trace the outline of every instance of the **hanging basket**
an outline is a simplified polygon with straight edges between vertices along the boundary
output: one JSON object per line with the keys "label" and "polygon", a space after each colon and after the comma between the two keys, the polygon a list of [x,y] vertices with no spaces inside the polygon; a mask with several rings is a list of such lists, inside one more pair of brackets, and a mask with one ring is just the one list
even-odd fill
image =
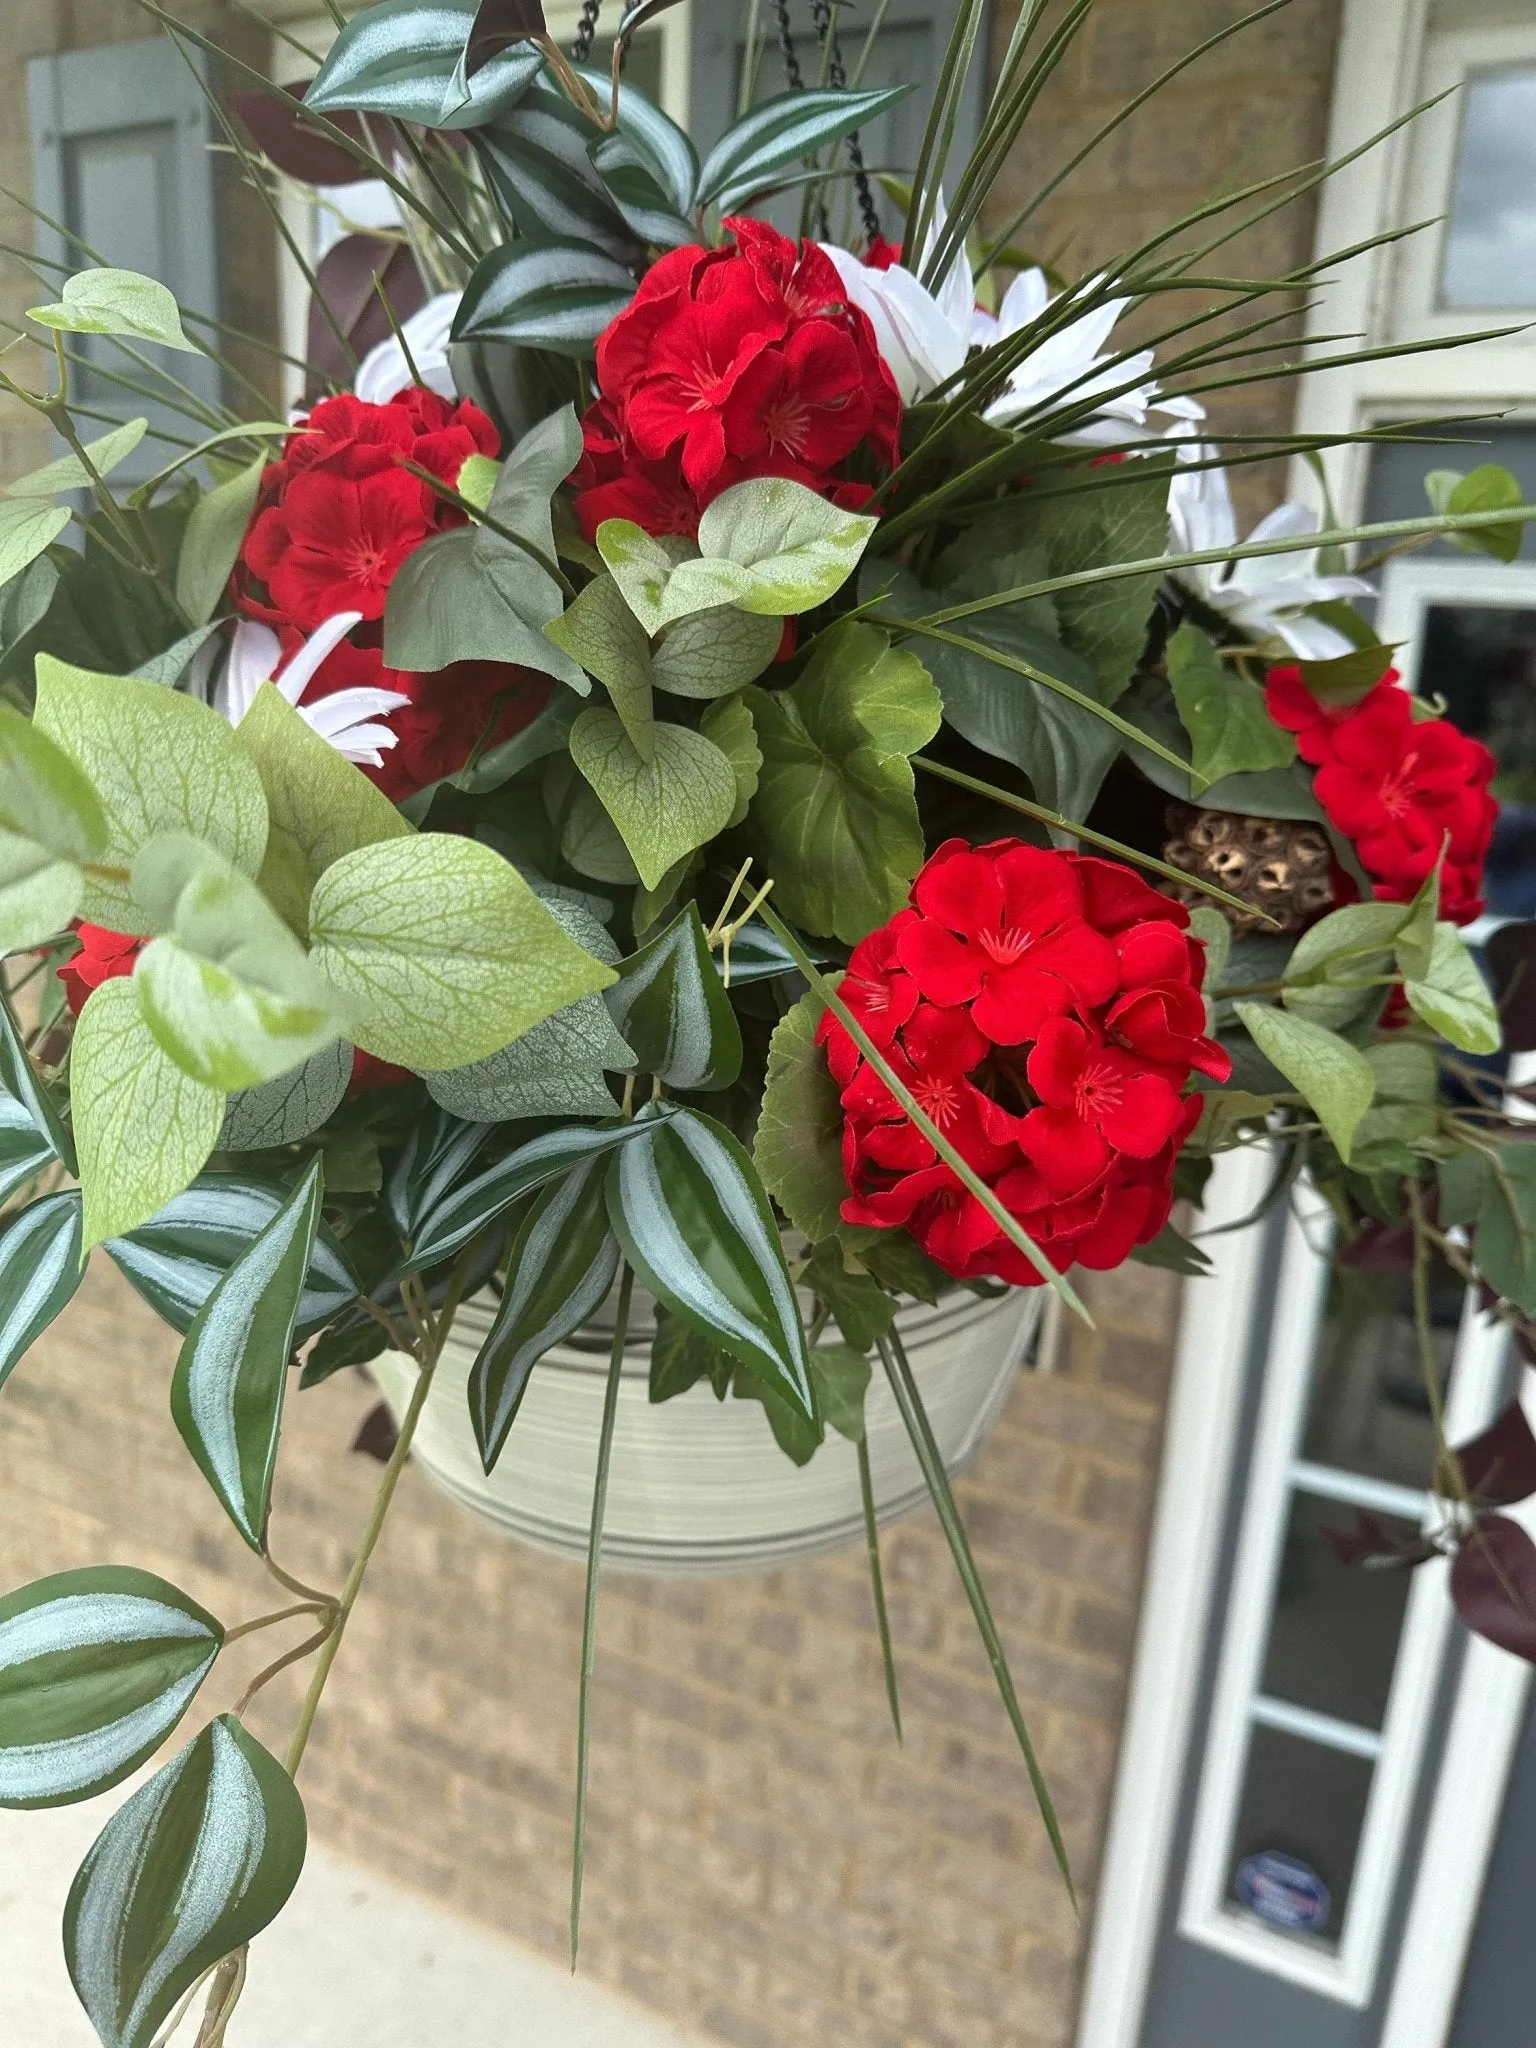
{"label": "hanging basket", "polygon": [[[767,1569],[865,1540],[856,1449],[833,1431],[808,1465],[797,1468],[778,1447],[761,1406],[749,1400],[717,1401],[705,1382],[660,1405],[648,1400],[651,1303],[637,1289],[618,1403],[604,1539],[605,1562],[624,1569],[693,1574]],[[483,1295],[461,1309],[418,1428],[413,1456],[432,1479],[462,1505],[537,1548],[574,1558],[586,1555],[612,1324],[596,1318],[573,1340],[550,1351],[537,1367],[494,1473],[484,1474],[469,1419],[467,1384],[473,1361],[494,1317],[495,1299]],[[909,1305],[897,1316],[900,1333],[947,1467],[953,1475],[972,1459],[1000,1414],[1042,1312],[1045,1290],[1030,1288],[985,1301],[959,1290],[935,1307]],[[866,1423],[877,1520],[888,1524],[924,1502],[928,1495],[896,1404],[877,1367],[867,1398]],[[370,1369],[398,1420],[408,1403],[416,1367],[401,1354],[384,1354]]]}

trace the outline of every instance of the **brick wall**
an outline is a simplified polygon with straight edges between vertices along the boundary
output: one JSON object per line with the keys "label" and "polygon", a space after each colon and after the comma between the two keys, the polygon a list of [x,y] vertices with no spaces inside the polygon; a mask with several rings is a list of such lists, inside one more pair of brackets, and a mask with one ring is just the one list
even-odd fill
{"label": "brick wall", "polygon": [[[884,1543],[907,1734],[903,1750],[891,1738],[861,1552],[765,1576],[692,1581],[609,1574],[602,1592],[582,1968],[729,2048],[1052,2048],[1069,2040],[1084,1936],[1062,1889],[942,1535],[927,1513],[889,1531]],[[477,1522],[409,1471],[329,1691],[302,1781],[317,1838],[553,1955],[565,1952],[582,1569],[525,1551]],[[1165,1276],[1134,1268],[1093,1282],[1098,1332],[1072,1334],[1061,1374],[1024,1380],[961,1494],[964,1509],[1090,1910],[1138,1591],[1176,1288]],[[0,1399],[0,1587],[91,1561],[131,1562],[166,1574],[231,1623],[283,1603],[227,1524],[173,1429],[166,1399],[176,1343],[98,1257],[81,1296],[12,1378]],[[375,1395],[351,1374],[291,1401],[272,1532],[277,1557],[311,1582],[338,1586],[380,1470],[347,1448]],[[198,1711],[226,1708],[258,1665],[288,1645],[278,1631],[233,1649]],[[299,1688],[279,1681],[252,1712],[254,1730],[280,1749],[292,1724]]]}

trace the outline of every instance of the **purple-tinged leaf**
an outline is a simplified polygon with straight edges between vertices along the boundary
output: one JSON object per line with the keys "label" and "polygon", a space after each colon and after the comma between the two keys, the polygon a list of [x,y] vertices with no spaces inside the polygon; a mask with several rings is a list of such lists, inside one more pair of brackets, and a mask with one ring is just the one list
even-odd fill
{"label": "purple-tinged leaf", "polygon": [[[310,81],[296,81],[282,88],[287,100],[278,91],[246,90],[225,94],[225,104],[235,113],[263,155],[283,174],[315,185],[342,185],[359,181],[368,175],[364,166],[304,117],[304,109],[290,102],[301,101]],[[356,113],[339,111],[327,117],[331,125],[344,131],[360,148],[373,149],[379,144],[364,133],[362,121]]]}
{"label": "purple-tinged leaf", "polygon": [[1469,1494],[1483,1506],[1508,1507],[1536,1493],[1536,1441],[1518,1400],[1511,1400],[1486,1430],[1466,1444],[1454,1447]]}
{"label": "purple-tinged leaf", "polygon": [[1482,1515],[1473,1530],[1463,1541],[1451,1568],[1450,1587],[1456,1611],[1469,1629],[1525,1660],[1536,1663],[1536,1544],[1520,1525],[1504,1515]]}
{"label": "purple-tinged leaf", "polygon": [[1399,1532],[1373,1512],[1358,1511],[1354,1529],[1325,1529],[1325,1538],[1337,1562],[1346,1566],[1360,1565],[1378,1569],[1398,1568],[1411,1569],[1439,1554],[1435,1546],[1420,1538],[1405,1540]]}

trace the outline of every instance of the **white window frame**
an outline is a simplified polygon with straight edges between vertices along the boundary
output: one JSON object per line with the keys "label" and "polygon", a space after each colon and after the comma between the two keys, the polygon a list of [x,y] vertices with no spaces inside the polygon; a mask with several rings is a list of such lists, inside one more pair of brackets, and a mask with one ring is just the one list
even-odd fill
{"label": "white window frame", "polygon": [[[690,96],[693,0],[682,0],[639,33],[657,38],[661,46],[662,108],[686,128]],[[279,324],[282,347],[289,356],[303,360],[307,352],[308,286],[301,269],[286,246],[279,249]],[[318,208],[300,192],[289,189],[280,202],[285,225],[308,257],[318,248]],[[323,59],[340,31],[328,14],[311,13],[289,18],[284,11],[281,28]],[[568,44],[576,33],[582,0],[545,0],[545,16],[553,37]],[[276,83],[291,77],[304,60],[279,33],[273,34],[267,73]],[[292,409],[302,394],[303,373],[290,366],[285,372],[285,400]],[[608,0],[608,14],[615,14],[622,0]],[[350,10],[362,0],[348,0]]]}
{"label": "white window frame", "polygon": [[[1290,1509],[1296,1494],[1331,1498],[1428,1524],[1437,1518],[1430,1495],[1306,1464],[1300,1454],[1329,1282],[1331,1230],[1323,1198],[1303,1187],[1292,1204],[1278,1284],[1279,1315],[1263,1373],[1263,1394],[1199,1788],[1178,1928],[1181,1935],[1318,1994],[1361,2009],[1372,2001],[1453,1620],[1444,1559],[1427,1563],[1413,1574],[1385,1714],[1379,1734],[1265,1698],[1261,1688]],[[1228,1900],[1232,1847],[1254,1725],[1276,1727],[1372,1762],[1375,1766],[1338,1948],[1275,1930]],[[1504,1334],[1476,1314],[1469,1298],[1457,1343],[1447,1402],[1447,1430],[1453,1441],[1471,1434],[1495,1406],[1506,1359]]]}
{"label": "white window frame", "polygon": [[1436,605],[1536,610],[1536,563],[1500,564],[1485,560],[1409,557],[1389,562],[1381,577],[1377,629],[1382,640],[1399,650],[1393,658],[1407,688],[1417,690],[1425,614]]}

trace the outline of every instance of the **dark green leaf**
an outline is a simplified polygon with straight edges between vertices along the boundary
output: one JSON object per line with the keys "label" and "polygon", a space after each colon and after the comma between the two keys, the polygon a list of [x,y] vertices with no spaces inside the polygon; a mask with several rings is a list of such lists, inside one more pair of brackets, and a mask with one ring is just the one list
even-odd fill
{"label": "dark green leaf", "polygon": [[840,1224],[836,1239],[889,1293],[908,1295],[931,1306],[955,1284],[904,1229],[886,1229]]}
{"label": "dark green leaf", "polygon": [[455,342],[498,341],[536,347],[579,358],[590,357],[597,337],[629,305],[635,290],[634,276],[613,257],[582,241],[527,237],[489,252],[473,272],[454,322]]}
{"label": "dark green leaf", "polygon": [[33,1202],[14,1216],[0,1233],[0,1386],[38,1337],[71,1301],[82,1279],[82,1211],[79,1190],[65,1190]]}
{"label": "dark green leaf", "polygon": [[[1454,516],[1520,506],[1526,501],[1521,485],[1508,469],[1496,464],[1485,464],[1465,473],[1448,470],[1431,471],[1425,478],[1426,491],[1436,511]],[[1524,529],[1520,521],[1506,525],[1494,525],[1447,535],[1452,544],[1468,551],[1488,554],[1504,563],[1513,562],[1520,552]]]}
{"label": "dark green leaf", "polygon": [[72,1175],[78,1170],[72,1135],[34,1069],[8,999],[0,998],[0,1089],[25,1108],[36,1130],[44,1137],[50,1149]]}
{"label": "dark green leaf", "polygon": [[586,1160],[540,1194],[514,1240],[508,1264],[507,1286],[497,1318],[476,1359],[469,1384],[470,1412],[486,1472],[493,1470],[515,1419],[532,1371],[541,1356],[585,1322],[606,1297],[618,1272],[619,1247],[611,1229],[604,1194],[606,1160],[600,1156]]}
{"label": "dark green leaf", "polygon": [[176,1588],[149,1573],[124,1567],[104,1566],[58,1574],[33,1583],[0,1601],[0,1805],[23,1809],[68,1804],[111,1789],[144,1762],[175,1728],[210,1670],[225,1639],[222,1625]]}
{"label": "dark green leaf", "polygon": [[1536,1145],[1514,1142],[1499,1146],[1497,1165],[1490,1162],[1481,1189],[1477,1210],[1474,1252],[1478,1271],[1496,1293],[1516,1303],[1527,1314],[1536,1314]]}
{"label": "dark green leaf", "polygon": [[[733,988],[798,972],[793,955],[759,919],[753,918],[737,932],[730,945],[730,983]],[[801,942],[814,962],[825,965],[827,957],[826,953],[802,937]]]}
{"label": "dark green leaf", "polygon": [[609,1166],[609,1211],[629,1263],[667,1308],[725,1347],[755,1377],[807,1419],[814,1419],[815,1409],[798,1306],[768,1199],[749,1157],[729,1131],[693,1110],[679,1107],[666,1116],[649,1104],[633,1122],[639,1140],[623,1146]]}
{"label": "dark green leaf", "polygon": [[302,1296],[320,1222],[324,1178],[318,1160],[245,1252],[217,1281],[187,1331],[172,1383],[171,1411],[185,1443],[243,1538],[256,1550],[263,1550],[288,1372]]}
{"label": "dark green leaf", "polygon": [[723,215],[739,209],[755,195],[772,187],[786,169],[879,117],[915,90],[913,83],[890,89],[858,92],[826,88],[789,92],[762,103],[730,127],[708,155],[699,176],[697,198],[699,205],[716,205]]}
{"label": "dark green leaf", "polygon": [[854,1346],[845,1343],[814,1347],[810,1354],[811,1370],[821,1412],[826,1424],[852,1443],[861,1441],[865,1432],[865,1398],[872,1374],[868,1358]]}
{"label": "dark green leaf", "polygon": [[815,1037],[823,1006],[814,992],[808,992],[792,1006],[776,1026],[770,1044],[765,1085],[752,1152],[764,1184],[794,1226],[814,1244],[832,1237],[838,1228],[841,1206],[850,1193],[843,1171],[841,1146],[844,1118],[839,1092]]}
{"label": "dark green leaf", "polygon": [[650,1352],[649,1400],[657,1405],[686,1392],[701,1379],[707,1379],[718,1401],[726,1399],[738,1367],[731,1355],[684,1320],[658,1307],[656,1315],[656,1329]]}
{"label": "dark green leaf", "polygon": [[[212,1173],[201,1176],[146,1224],[104,1246],[136,1291],[170,1324],[184,1335],[221,1277],[242,1257],[284,1204],[289,1192],[282,1184],[251,1181],[240,1176]],[[358,1284],[347,1257],[327,1227],[319,1227],[297,1321],[296,1338],[300,1342],[315,1334],[357,1298]]]}
{"label": "dark green leaf", "polygon": [[492,1131],[489,1125],[465,1121],[438,1107],[412,1124],[410,1133],[391,1170],[385,1194],[385,1205],[390,1220],[401,1239],[412,1240],[470,1167]]}
{"label": "dark green leaf", "polygon": [[483,163],[521,234],[602,252],[615,260],[636,253],[635,235],[615,205],[587,150],[594,133],[592,123],[558,90],[541,82],[528,91],[507,114],[476,137]]}
{"label": "dark green leaf", "polygon": [[346,110],[385,115],[431,127],[474,129],[504,112],[529,88],[545,63],[541,52],[518,44],[492,55],[468,83],[468,103],[461,103],[454,81],[475,17],[478,0],[383,0],[359,13],[342,31],[305,98],[305,105],[325,114]]}
{"label": "dark green leaf", "polygon": [[398,1269],[402,1276],[441,1263],[491,1223],[503,1216],[519,1198],[566,1172],[587,1158],[631,1145],[647,1133],[649,1125],[617,1120],[599,1126],[567,1125],[530,1140],[448,1196],[423,1223],[411,1253]]}
{"label": "dark green leaf", "polygon": [[1299,667],[1303,683],[1319,703],[1337,709],[1355,706],[1380,682],[1391,665],[1394,649],[1383,645],[1371,645],[1325,661],[1300,662]]}
{"label": "dark green leaf", "polygon": [[667,188],[667,167],[658,161],[641,137],[621,128],[594,138],[587,144],[591,160],[612,203],[634,236],[647,245],[663,248],[685,246],[694,239],[694,226]]}
{"label": "dark green leaf", "polygon": [[846,1342],[862,1355],[868,1352],[888,1331],[896,1314],[897,1300],[866,1271],[848,1269],[840,1241],[833,1239],[816,1246],[803,1272],[802,1281],[829,1307]]}
{"label": "dark green leaf", "polygon": [[56,1160],[55,1150],[46,1137],[39,1131],[33,1118],[24,1105],[9,1096],[0,1096],[0,1201],[6,1201]]}
{"label": "dark green leaf", "polygon": [[697,905],[690,903],[666,929],[619,966],[619,980],[604,996],[617,1027],[634,1050],[639,1069],[678,1090],[712,1090],[732,1086],[742,1069],[741,1031],[707,942]]}
{"label": "dark green leaf", "polygon": [[1229,775],[1257,773],[1285,767],[1296,757],[1295,737],[1270,719],[1263,692],[1253,682],[1222,663],[1209,638],[1197,628],[1185,626],[1172,636],[1167,649],[1169,676],[1180,717],[1191,742],[1195,778],[1205,790]]}
{"label": "dark green leaf", "polygon": [[130,1799],[99,1836],[72,1885],[64,1920],[65,1951],[72,1982],[104,2048],[147,2048],[188,1989],[206,1970],[263,1930],[287,1902],[302,1868],[307,1840],[303,1804],[290,1776],[231,1714],[216,1719]]}
{"label": "dark green leaf", "polygon": [[1201,1277],[1211,1270],[1211,1258],[1169,1223],[1152,1239],[1133,1250],[1129,1256],[1138,1263],[1190,1277]]}
{"label": "dark green leaf", "polygon": [[780,1449],[799,1467],[807,1465],[825,1440],[825,1426],[819,1415],[808,1419],[799,1409],[789,1405],[760,1380],[738,1367],[732,1380],[732,1395],[737,1399],[754,1401],[760,1404]]}

